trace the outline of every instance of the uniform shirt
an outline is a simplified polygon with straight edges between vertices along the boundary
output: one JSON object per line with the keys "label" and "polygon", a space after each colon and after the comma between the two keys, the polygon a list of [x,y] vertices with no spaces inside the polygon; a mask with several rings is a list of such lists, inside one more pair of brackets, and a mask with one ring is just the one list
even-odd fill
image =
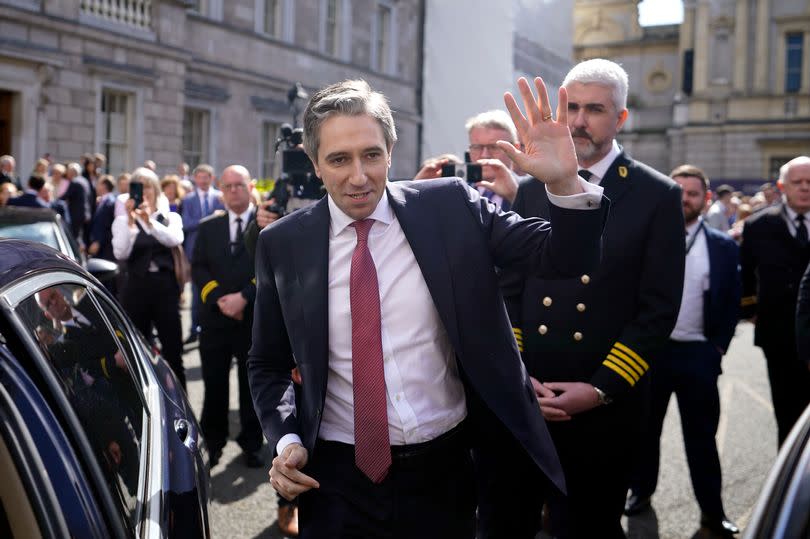
{"label": "uniform shirt", "polygon": [[695,234],[700,231],[686,256],[685,265],[683,293],[680,309],[675,327],[671,335],[671,340],[688,342],[695,341],[707,341],[704,332],[704,292],[709,289],[709,275],[710,269],[708,248],[705,231],[698,228],[703,218],[699,218],[696,222],[686,227],[686,241],[688,246]]}
{"label": "uniform shirt", "polygon": [[234,243],[236,240],[238,224],[236,220],[240,216],[242,220],[242,229],[243,235],[252,213],[254,209],[254,205],[251,203],[246,211],[241,214],[238,214],[228,209],[230,235],[230,242]]}
{"label": "uniform shirt", "polygon": [[[385,192],[374,211],[368,218],[376,220],[369,233],[368,246],[376,267],[381,303],[381,329],[390,445],[404,445],[430,441],[459,424],[467,416],[466,400],[454,352],[418,264]],[[350,292],[351,258],[357,242],[352,218],[345,214],[329,196],[328,201],[330,215],[328,277],[328,319],[329,359],[325,400],[318,438],[354,445],[354,426]],[[549,200],[559,206],[586,210],[599,208],[603,189],[579,179],[585,193],[562,197],[549,194]],[[289,443],[302,443],[297,433],[283,435],[275,449],[280,454]]]}
{"label": "uniform shirt", "polygon": [[590,183],[597,185],[599,185],[607,173],[614,161],[621,153],[621,149],[615,139],[614,139],[610,150],[606,156],[590,167],[584,168],[580,168],[580,171],[587,170],[591,172]]}
{"label": "uniform shirt", "polygon": [[[797,220],[798,213],[792,209],[788,206],[785,199],[784,205],[787,215],[788,227],[791,235],[795,237],[797,232]],[[804,225],[808,232],[808,236],[810,237],[810,212],[803,213],[804,219],[803,225]]]}

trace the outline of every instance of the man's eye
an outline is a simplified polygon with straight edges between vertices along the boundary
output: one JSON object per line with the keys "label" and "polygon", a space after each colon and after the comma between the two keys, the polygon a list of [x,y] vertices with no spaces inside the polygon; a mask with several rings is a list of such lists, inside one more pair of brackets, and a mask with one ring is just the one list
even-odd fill
{"label": "man's eye", "polygon": [[367,154],[367,158],[372,159],[376,159],[381,155],[380,152],[371,152]]}

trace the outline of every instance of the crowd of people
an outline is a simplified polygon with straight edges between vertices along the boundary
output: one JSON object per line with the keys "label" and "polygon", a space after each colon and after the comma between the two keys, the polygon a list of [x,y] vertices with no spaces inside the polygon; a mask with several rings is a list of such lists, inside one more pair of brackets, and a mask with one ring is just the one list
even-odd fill
{"label": "crowd of people", "polygon": [[[701,515],[700,526],[715,537],[732,537],[740,531],[723,510],[720,460],[715,439],[720,415],[717,381],[739,318],[756,322],[756,344],[765,351],[780,445],[810,399],[810,158],[799,156],[783,166],[778,180],[749,197],[724,184],[714,189],[702,168],[685,163],[666,175],[632,158],[615,140],[627,118],[628,74],[614,62],[590,59],[575,66],[564,79],[554,114],[543,82],[518,82],[523,106],[507,93],[507,110],[478,113],[466,123],[470,152],[464,161],[449,153],[426,160],[412,182],[388,182],[387,173],[397,132],[386,99],[359,80],[329,86],[313,96],[304,115],[304,148],[329,195],[281,219],[274,201],[258,194],[247,168],[233,164],[219,173],[205,163],[158,178],[153,161],[115,178],[105,173],[105,157],[96,153],[65,164],[39,159],[25,185],[21,185],[12,156],[0,157],[0,204],[49,208],[61,215],[88,254],[119,262],[122,275],[112,288],[137,327],[155,342],[184,386],[183,346],[198,340],[205,393],[201,424],[214,468],[228,439],[228,373],[234,360],[238,369],[241,430],[237,438],[248,467],[262,467],[263,432],[275,455],[269,477],[282,498],[278,524],[287,535],[298,534],[298,500],[303,535],[340,534],[376,537],[380,530],[397,530],[395,536],[428,536],[413,527],[430,515],[436,537],[533,537],[542,527],[556,537],[624,537],[620,519],[647,511],[657,486],[661,429],[670,397],[678,399],[689,467]],[[469,186],[441,178],[444,165],[464,163],[480,165],[480,180]],[[191,333],[183,338],[180,321],[181,293],[190,279]],[[492,473],[508,458],[510,473]]]}

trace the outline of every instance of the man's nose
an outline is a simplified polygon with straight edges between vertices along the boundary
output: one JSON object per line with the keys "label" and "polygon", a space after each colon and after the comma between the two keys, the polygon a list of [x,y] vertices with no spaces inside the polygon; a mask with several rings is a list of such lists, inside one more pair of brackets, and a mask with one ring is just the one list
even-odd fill
{"label": "man's nose", "polygon": [[569,110],[569,120],[570,126],[580,128],[585,127],[587,123],[585,114],[583,110],[579,108],[579,110],[573,112]]}
{"label": "man's nose", "polygon": [[359,159],[352,166],[349,181],[354,185],[364,185],[366,182],[366,175],[365,170],[363,164]]}

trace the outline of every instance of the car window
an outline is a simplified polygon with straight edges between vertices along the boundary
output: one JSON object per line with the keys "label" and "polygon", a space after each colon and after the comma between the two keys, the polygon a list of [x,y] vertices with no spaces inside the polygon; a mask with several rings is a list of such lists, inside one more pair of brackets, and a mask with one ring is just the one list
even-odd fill
{"label": "car window", "polygon": [[58,242],[54,225],[52,222],[34,222],[22,224],[0,223],[0,237],[35,241],[49,246],[57,250],[61,250]]}
{"label": "car window", "polygon": [[60,284],[42,290],[20,302],[16,310],[24,324],[50,362],[88,438],[114,498],[120,503],[122,515],[134,530],[136,524],[141,466],[144,436],[145,412],[139,385],[135,382],[128,351],[123,351],[85,288],[74,284]]}

